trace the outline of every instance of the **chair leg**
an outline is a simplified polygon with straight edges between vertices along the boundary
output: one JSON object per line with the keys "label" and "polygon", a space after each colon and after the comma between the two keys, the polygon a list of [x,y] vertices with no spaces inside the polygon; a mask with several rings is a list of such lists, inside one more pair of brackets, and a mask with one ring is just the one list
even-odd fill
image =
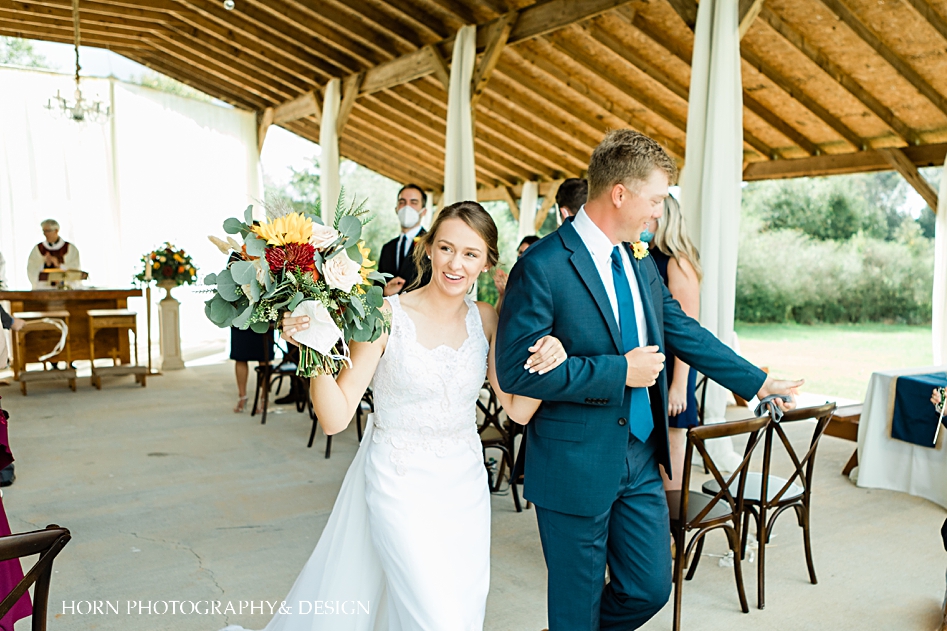
{"label": "chair leg", "polygon": [[701,536],[698,541],[692,557],[690,563],[687,575],[685,576],[685,580],[692,580],[700,560],[705,539],[705,536]]}
{"label": "chair leg", "polygon": [[683,578],[683,567],[684,561],[685,539],[683,533],[673,533],[675,541],[675,557],[673,567],[673,588],[674,592],[673,615],[673,631],[680,631],[681,625],[681,613]]}
{"label": "chair leg", "polygon": [[332,436],[327,434],[326,438],[327,438],[326,446],[325,459],[329,459],[331,454],[331,450]]}
{"label": "chair leg", "polygon": [[356,421],[357,433],[359,444],[361,441],[363,436],[362,421],[362,412],[360,407],[357,412]]}
{"label": "chair leg", "polygon": [[268,410],[269,393],[271,377],[269,369],[263,369],[262,374],[261,410],[261,424],[265,424]]}
{"label": "chair leg", "polygon": [[522,512],[522,508],[515,478],[511,480],[510,484],[511,492],[513,498],[515,509],[517,513]]}
{"label": "chair leg", "polygon": [[761,512],[759,521],[757,525],[757,534],[758,544],[757,553],[758,595],[758,609],[762,610],[765,606],[765,551],[769,536],[764,516]]}
{"label": "chair leg", "polygon": [[744,586],[742,570],[742,562],[738,553],[741,548],[739,530],[735,527],[724,527],[727,534],[731,549],[734,555],[734,571],[741,608],[744,613],[749,613],[749,608],[746,597]]}
{"label": "chair leg", "polygon": [[811,548],[810,529],[809,516],[807,508],[802,505],[797,505],[793,507],[796,511],[799,523],[803,530],[804,544],[806,559],[810,580],[813,585],[818,583],[813,561]]}
{"label": "chair leg", "polygon": [[259,412],[258,406],[260,397],[261,385],[262,384],[261,380],[263,377],[263,372],[259,370],[256,370],[256,377],[255,392],[254,401],[251,410],[250,417],[254,416]]}

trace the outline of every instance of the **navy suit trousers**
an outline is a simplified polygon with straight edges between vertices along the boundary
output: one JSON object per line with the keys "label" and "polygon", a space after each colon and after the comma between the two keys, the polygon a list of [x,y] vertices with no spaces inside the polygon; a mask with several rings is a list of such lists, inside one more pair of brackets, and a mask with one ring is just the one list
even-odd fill
{"label": "navy suit trousers", "polygon": [[[538,526],[548,570],[548,603],[549,631],[629,631],[640,628],[667,603],[671,592],[671,564],[668,508],[656,457],[654,434],[644,444],[629,434],[624,471],[617,495],[609,510],[599,515],[589,517],[566,514],[536,506]],[[606,562],[609,569],[610,583],[604,585]]]}

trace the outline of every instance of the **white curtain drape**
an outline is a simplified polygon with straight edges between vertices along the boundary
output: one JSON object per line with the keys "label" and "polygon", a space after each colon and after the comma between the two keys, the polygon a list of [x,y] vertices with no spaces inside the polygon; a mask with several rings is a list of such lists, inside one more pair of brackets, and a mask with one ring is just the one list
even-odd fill
{"label": "white curtain drape", "polygon": [[341,101],[341,79],[335,78],[328,82],[325,92],[320,128],[320,145],[321,151],[319,159],[320,169],[320,195],[323,220],[326,225],[331,225],[333,221],[340,190],[340,182],[339,169],[340,165],[339,144],[337,125]]}
{"label": "white curtain drape", "polygon": [[445,168],[444,193],[440,207],[445,207],[456,202],[466,200],[476,200],[477,191],[471,106],[471,93],[470,89],[476,57],[476,27],[471,24],[459,28],[455,41],[450,72],[445,153]]}
{"label": "white curtain drape", "polygon": [[945,164],[941,179],[935,223],[935,243],[932,329],[933,353],[933,365],[942,365],[947,364],[947,161]]}
{"label": "white curtain drape", "polygon": [[[740,216],[742,168],[742,99],[738,23],[738,3],[733,0],[702,0],[699,5],[693,55],[687,127],[686,157],[687,161],[682,186],[682,205],[692,237],[699,248],[704,274],[701,296],[700,320],[702,324],[728,345],[733,345],[734,313],[737,258],[736,238]],[[726,408],[726,391],[715,385],[708,390],[705,418],[710,424],[724,419]],[[714,457],[727,469],[741,460],[726,440],[714,446]]]}
{"label": "white curtain drape", "polygon": [[538,182],[531,181],[523,184],[519,208],[519,226],[517,239],[517,243],[521,242],[524,237],[536,234],[535,224],[539,189]]}
{"label": "white curtain drape", "polygon": [[[242,217],[245,206],[262,201],[263,189],[256,143],[256,121],[253,113],[107,79],[82,79],[82,95],[110,103],[114,116],[104,125],[55,119],[43,107],[57,89],[70,96],[75,88],[71,75],[0,67],[0,231],[0,244],[11,289],[30,290],[25,268],[30,250],[43,238],[39,222],[51,217],[61,224],[61,235],[80,249],[82,266],[90,275],[87,285],[126,289],[141,268],[140,257],[166,240],[188,251],[202,274],[223,268],[226,258],[206,239],[209,234],[225,237],[221,226],[226,217]],[[186,346],[229,336],[208,321],[202,311],[207,296],[179,287],[174,294],[181,302],[182,340]],[[139,339],[146,338],[143,300],[131,299],[128,307],[139,312]]]}

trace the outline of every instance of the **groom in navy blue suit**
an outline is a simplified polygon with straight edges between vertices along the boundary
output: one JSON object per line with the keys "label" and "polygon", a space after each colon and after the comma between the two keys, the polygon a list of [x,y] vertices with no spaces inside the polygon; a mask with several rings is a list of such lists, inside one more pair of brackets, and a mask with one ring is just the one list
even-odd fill
{"label": "groom in navy blue suit", "polygon": [[[504,391],[544,400],[527,427],[525,497],[536,505],[539,530],[548,570],[549,631],[631,630],[639,628],[665,605],[672,589],[668,510],[658,464],[670,472],[667,425],[667,386],[664,365],[665,349],[744,398],[787,392],[796,383],[770,380],[765,373],[741,358],[684,313],[668,291],[645,247],[630,247],[653,220],[660,217],[669,185],[677,176],[676,165],[654,140],[629,129],[610,132],[595,150],[588,169],[589,197],[585,207],[559,230],[530,247],[511,272],[499,324],[496,353],[499,384]],[[547,334],[560,339],[569,357],[565,363],[543,376],[525,367],[530,344]],[[607,562],[611,581],[603,589]]]}

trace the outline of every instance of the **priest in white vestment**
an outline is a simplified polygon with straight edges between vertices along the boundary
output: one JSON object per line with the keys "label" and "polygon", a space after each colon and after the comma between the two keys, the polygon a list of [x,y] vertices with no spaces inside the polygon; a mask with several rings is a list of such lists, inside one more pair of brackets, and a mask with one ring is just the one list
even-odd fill
{"label": "priest in white vestment", "polygon": [[27,268],[27,273],[33,289],[47,289],[55,286],[55,283],[50,282],[45,270],[54,269],[81,270],[78,247],[62,239],[59,235],[60,226],[56,220],[48,219],[41,223],[44,235],[44,241],[36,245],[30,253]]}

